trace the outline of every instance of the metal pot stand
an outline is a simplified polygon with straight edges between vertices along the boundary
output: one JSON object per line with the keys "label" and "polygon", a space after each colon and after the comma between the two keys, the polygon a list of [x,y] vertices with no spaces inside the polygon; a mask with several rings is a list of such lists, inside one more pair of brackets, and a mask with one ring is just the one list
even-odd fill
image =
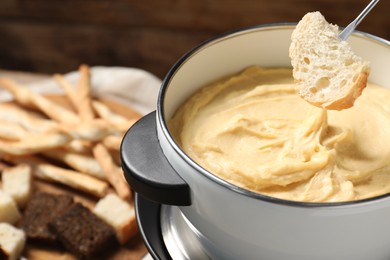
{"label": "metal pot stand", "polygon": [[184,216],[178,208],[174,206],[164,205],[159,204],[146,199],[140,195],[136,193],[135,198],[135,207],[139,229],[150,254],[154,259],[164,260],[175,259],[211,259],[204,250],[203,246],[200,242],[202,236]]}

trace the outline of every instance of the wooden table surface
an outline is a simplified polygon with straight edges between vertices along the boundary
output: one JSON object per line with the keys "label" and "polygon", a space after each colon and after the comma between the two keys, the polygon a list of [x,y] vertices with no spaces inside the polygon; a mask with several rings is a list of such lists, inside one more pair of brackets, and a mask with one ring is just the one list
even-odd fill
{"label": "wooden table surface", "polygon": [[[297,22],[309,11],[321,11],[329,22],[343,26],[351,22],[371,0],[278,0],[274,1],[266,0],[144,0],[140,1],[136,0],[66,0],[62,1],[42,0],[27,1],[19,0],[0,0],[0,69],[19,70],[46,73],[63,73],[77,69],[80,64],[135,67],[147,70],[161,78],[165,76],[170,67],[184,54],[201,42],[215,35],[247,26],[279,22]],[[390,0],[381,0],[359,26],[358,29],[390,40]]]}

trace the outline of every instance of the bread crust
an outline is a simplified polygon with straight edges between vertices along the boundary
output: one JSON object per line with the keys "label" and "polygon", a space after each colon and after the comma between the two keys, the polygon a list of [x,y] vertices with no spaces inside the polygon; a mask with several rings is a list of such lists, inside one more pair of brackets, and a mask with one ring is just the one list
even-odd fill
{"label": "bread crust", "polygon": [[136,222],[136,218],[132,218],[130,222],[126,223],[126,224],[119,227],[118,234],[118,239],[120,243],[120,244],[124,245],[127,241],[138,233],[138,227]]}
{"label": "bread crust", "polygon": [[289,53],[293,70],[293,75],[298,88],[299,95],[305,100],[312,105],[330,110],[341,110],[349,108],[353,106],[355,101],[362,93],[367,84],[370,71],[369,62],[365,61],[354,53],[348,43],[339,39],[339,30],[337,25],[329,24],[320,12],[313,12],[305,15],[297,25],[291,36],[292,41],[290,46]]}
{"label": "bread crust", "polygon": [[118,240],[122,245],[126,243],[133,236],[138,233],[138,227],[136,221],[134,206],[127,201],[122,199],[118,196],[114,194],[109,194],[98,202],[92,212],[115,229]]}

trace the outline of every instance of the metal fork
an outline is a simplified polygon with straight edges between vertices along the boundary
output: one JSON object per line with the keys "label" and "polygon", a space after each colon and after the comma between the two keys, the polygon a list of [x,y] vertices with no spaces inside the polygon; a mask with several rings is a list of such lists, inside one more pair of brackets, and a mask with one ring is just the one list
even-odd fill
{"label": "metal fork", "polygon": [[339,35],[339,38],[342,40],[346,40],[349,36],[355,29],[358,25],[371,10],[379,1],[380,0],[372,0],[366,7],[358,16],[355,20],[350,23]]}

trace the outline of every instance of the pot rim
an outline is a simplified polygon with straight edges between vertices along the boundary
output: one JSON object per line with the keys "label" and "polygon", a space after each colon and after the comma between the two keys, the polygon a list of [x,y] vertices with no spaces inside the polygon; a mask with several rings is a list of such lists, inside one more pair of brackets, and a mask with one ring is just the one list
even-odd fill
{"label": "pot rim", "polygon": [[[165,94],[168,90],[171,79],[175,76],[176,72],[193,56],[201,50],[219,42],[248,33],[255,31],[259,31],[285,29],[293,29],[297,23],[284,22],[282,23],[274,23],[251,26],[241,28],[214,36],[202,42],[186,53],[172,66],[163,80],[159,93],[157,103],[157,122],[162,130],[162,132],[176,153],[189,165],[198,172],[213,182],[241,195],[254,199],[281,205],[308,208],[348,207],[361,205],[371,203],[377,203],[390,198],[390,193],[365,199],[359,200],[340,202],[307,202],[288,200],[269,196],[242,188],[231,183],[213,174],[198,164],[185,153],[174,139],[169,130],[165,119],[164,106]],[[356,30],[354,33],[355,36],[362,37],[390,48],[390,41],[384,39],[374,35]]]}

